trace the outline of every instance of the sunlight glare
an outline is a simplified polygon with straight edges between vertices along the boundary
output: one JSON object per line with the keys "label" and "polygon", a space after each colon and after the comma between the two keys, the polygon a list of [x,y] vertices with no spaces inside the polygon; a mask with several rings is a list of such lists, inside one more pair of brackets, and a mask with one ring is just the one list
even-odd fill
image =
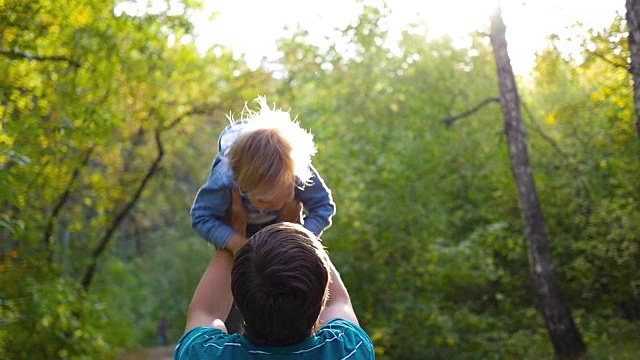
{"label": "sunlight glare", "polygon": [[454,38],[467,35],[470,31],[484,31],[488,26],[489,17],[497,5],[497,0],[471,0],[433,1],[415,2],[411,0],[395,0],[389,2],[392,9],[392,14],[397,18],[396,23],[397,28],[403,27],[412,22],[424,22],[428,27],[428,32],[432,38],[447,36]]}
{"label": "sunlight glare", "polygon": [[[594,0],[459,0],[440,1],[386,0],[391,15],[386,22],[391,43],[399,38],[399,33],[410,23],[423,23],[430,39],[449,35],[456,47],[468,47],[471,40],[469,34],[475,32],[488,32],[490,16],[499,2],[507,29],[506,33],[513,69],[518,74],[525,74],[534,66],[535,53],[546,47],[548,35],[555,33],[563,38],[572,35],[569,27],[579,20],[585,24],[585,28],[601,29],[609,24],[617,12],[622,13],[625,2]],[[298,24],[309,32],[309,39],[321,49],[337,39],[336,29],[341,29],[353,22],[362,11],[362,4],[354,0],[326,0],[322,2],[312,2],[293,0],[221,0],[214,2],[206,1],[204,10],[195,14],[193,18],[197,30],[196,44],[200,50],[208,49],[214,44],[231,46],[236,54],[244,56],[250,67],[257,67],[263,58],[274,59],[277,52],[276,40],[288,34],[283,27],[296,28]],[[209,16],[215,10],[219,10],[219,15],[212,20]]]}

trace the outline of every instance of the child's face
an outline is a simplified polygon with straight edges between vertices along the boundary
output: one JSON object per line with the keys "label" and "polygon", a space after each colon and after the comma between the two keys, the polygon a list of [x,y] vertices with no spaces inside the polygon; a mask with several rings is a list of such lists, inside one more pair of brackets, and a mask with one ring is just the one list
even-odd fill
{"label": "child's face", "polygon": [[294,190],[293,186],[289,187],[273,188],[268,191],[264,193],[259,193],[255,195],[248,197],[253,206],[261,210],[278,210],[282,209],[284,205],[294,199]]}

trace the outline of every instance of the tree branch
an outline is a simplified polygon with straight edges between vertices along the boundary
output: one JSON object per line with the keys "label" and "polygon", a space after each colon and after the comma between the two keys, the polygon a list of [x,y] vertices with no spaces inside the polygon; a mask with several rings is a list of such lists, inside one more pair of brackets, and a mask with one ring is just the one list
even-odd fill
{"label": "tree branch", "polygon": [[531,119],[531,124],[533,125],[533,129],[546,141],[554,148],[554,150],[564,157],[566,158],[567,154],[562,150],[558,143],[543,131],[537,123],[533,115],[528,107],[524,102],[521,103],[522,107],[528,118]]}
{"label": "tree branch", "polygon": [[71,193],[71,189],[75,182],[81,171],[87,164],[91,154],[94,149],[93,145],[84,152],[83,158],[81,162],[74,170],[65,190],[54,207],[52,212],[47,221],[43,238],[43,243],[47,249],[52,245],[52,236],[53,228],[55,221],[58,216],[60,211],[67,201]]}
{"label": "tree branch", "polygon": [[164,155],[164,150],[161,139],[161,134],[175,127],[185,118],[192,115],[207,113],[207,108],[196,108],[178,116],[167,125],[155,130],[155,138],[157,150],[157,154],[155,159],[130,200],[117,214],[98,243],[91,255],[90,262],[85,271],[81,284],[86,291],[90,286],[97,267],[97,262],[100,257],[105,251],[117,229],[121,223],[126,217],[137,202],[150,180],[156,173],[159,168],[160,163]]}
{"label": "tree branch", "polygon": [[629,66],[630,65],[618,63],[608,58],[604,55],[600,53],[591,51],[587,52],[593,56],[600,59],[613,66],[619,68],[626,70],[629,73],[631,73],[631,70]]}
{"label": "tree branch", "polygon": [[43,61],[64,62],[76,68],[82,67],[80,63],[76,61],[63,56],[56,55],[48,56],[44,56],[34,55],[30,53],[22,51],[16,50],[0,49],[0,54],[4,55],[11,59],[24,59],[38,61]]}
{"label": "tree branch", "polygon": [[450,127],[454,125],[454,123],[461,119],[469,116],[473,114],[478,111],[485,106],[493,102],[500,103],[500,98],[493,97],[491,98],[487,98],[477,105],[471,109],[454,116],[451,116],[443,120],[447,127]]}
{"label": "tree branch", "polygon": [[209,113],[209,109],[205,108],[195,108],[190,110],[185,113],[180,115],[173,120],[167,125],[163,127],[160,131],[163,132],[171,129],[177,126],[185,118],[189,116],[196,115],[200,115]]}
{"label": "tree branch", "polygon": [[158,151],[155,159],[130,200],[117,214],[91,255],[90,262],[83,277],[81,284],[85,290],[88,290],[96,270],[98,258],[103,254],[120,224],[125,218],[133,207],[137,202],[152,176],[157,172],[160,163],[164,155],[164,151],[161,140],[161,134],[160,130],[155,130],[155,136],[157,151]]}

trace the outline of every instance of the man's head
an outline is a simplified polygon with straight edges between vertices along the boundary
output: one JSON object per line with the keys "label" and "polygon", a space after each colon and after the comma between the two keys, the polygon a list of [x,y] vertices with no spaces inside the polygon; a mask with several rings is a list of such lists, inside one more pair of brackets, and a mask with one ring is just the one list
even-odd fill
{"label": "man's head", "polygon": [[263,98],[258,98],[261,105],[260,113],[248,111],[249,115],[247,127],[234,143],[228,155],[229,164],[242,191],[246,193],[254,206],[260,209],[277,210],[293,199],[295,186],[306,183],[311,175],[310,169],[311,159],[316,151],[312,135],[300,127],[298,123],[291,120],[289,113],[283,111],[270,109]]}
{"label": "man's head", "polygon": [[286,223],[278,223],[267,227],[255,234],[237,253],[232,272],[232,292],[236,303],[245,320],[244,332],[248,339],[254,343],[275,346],[281,346],[299,343],[306,339],[315,331],[318,318],[328,295],[328,286],[330,279],[327,254],[318,239],[310,232],[298,224]]}

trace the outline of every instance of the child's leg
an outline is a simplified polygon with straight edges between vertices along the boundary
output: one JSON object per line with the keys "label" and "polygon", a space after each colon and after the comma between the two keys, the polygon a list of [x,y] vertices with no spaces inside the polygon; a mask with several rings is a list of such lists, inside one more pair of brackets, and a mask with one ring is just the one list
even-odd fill
{"label": "child's leg", "polygon": [[294,198],[291,202],[286,203],[282,209],[281,214],[281,220],[284,222],[290,222],[295,223],[302,224],[302,215],[303,205],[299,200]]}

